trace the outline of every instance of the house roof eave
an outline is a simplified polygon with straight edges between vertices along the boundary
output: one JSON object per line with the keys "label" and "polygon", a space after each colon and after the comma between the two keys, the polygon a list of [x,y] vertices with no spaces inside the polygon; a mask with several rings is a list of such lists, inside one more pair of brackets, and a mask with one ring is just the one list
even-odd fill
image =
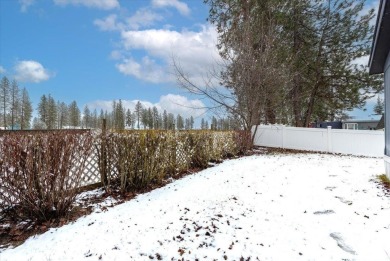
{"label": "house roof eave", "polygon": [[374,36],[373,44],[372,45],[370,58],[369,65],[369,74],[376,74],[383,73],[386,60],[388,54],[390,49],[390,1],[386,0],[381,0],[376,25]]}

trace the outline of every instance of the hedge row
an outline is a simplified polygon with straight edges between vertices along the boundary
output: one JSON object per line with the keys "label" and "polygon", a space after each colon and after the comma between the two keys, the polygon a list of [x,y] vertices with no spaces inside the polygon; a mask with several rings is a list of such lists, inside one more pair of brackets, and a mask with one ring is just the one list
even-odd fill
{"label": "hedge row", "polygon": [[[11,214],[16,218],[30,218],[40,222],[51,219],[62,217],[68,213],[74,201],[81,183],[81,176],[85,170],[85,163],[93,157],[96,157],[103,186],[108,190],[116,186],[123,192],[144,188],[152,183],[161,183],[165,179],[192,168],[206,168],[209,161],[219,161],[226,157],[242,154],[249,148],[250,140],[250,134],[246,132],[175,131],[133,131],[113,132],[95,135],[90,132],[80,133],[74,133],[67,131],[54,131],[43,133],[29,133],[4,135],[0,137],[0,217]],[[92,149],[94,143],[95,150]]]}
{"label": "hedge row", "polygon": [[236,132],[184,131],[177,132],[171,131],[124,131],[115,133],[103,134],[99,136],[99,141],[96,146],[101,177],[104,186],[108,188],[113,184],[119,184],[121,191],[125,192],[130,190],[142,188],[153,182],[161,183],[164,179],[192,168],[203,168],[207,167],[209,161],[219,161],[228,156],[232,156],[241,154],[247,150],[250,138],[247,132]]}

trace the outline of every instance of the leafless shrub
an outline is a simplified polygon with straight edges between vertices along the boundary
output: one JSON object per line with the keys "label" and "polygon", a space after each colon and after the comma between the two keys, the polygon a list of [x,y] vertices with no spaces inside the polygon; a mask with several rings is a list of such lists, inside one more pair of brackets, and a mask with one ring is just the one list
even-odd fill
{"label": "leafless shrub", "polygon": [[191,168],[203,168],[207,167],[209,161],[219,161],[227,156],[236,155],[245,149],[242,145],[243,137],[241,133],[231,132],[187,131],[173,132],[175,131],[157,131],[125,131],[99,135],[96,145],[99,167],[103,184],[108,189],[113,185],[119,185],[121,191],[124,192],[134,189],[144,188],[153,182],[157,183],[161,183],[163,179],[185,171]]}
{"label": "leafless shrub", "polygon": [[213,137],[211,132],[203,131],[196,132],[187,132],[187,152],[190,158],[190,166],[194,168],[206,168],[211,158],[211,151],[213,147]]}
{"label": "leafless shrub", "polygon": [[107,189],[113,182],[119,182],[121,191],[124,192],[134,188],[142,188],[149,184],[152,180],[161,180],[165,171],[169,166],[165,163],[165,157],[169,158],[170,149],[169,138],[161,132],[153,131],[143,131],[133,132],[127,132],[102,134],[97,145],[99,168],[102,174],[103,183]]}
{"label": "leafless shrub", "polygon": [[1,137],[0,146],[0,202],[2,211],[11,211],[16,217],[33,219],[39,222],[61,217],[67,214],[71,207],[74,201],[87,158],[89,157],[92,145],[92,136],[90,133],[78,134],[71,133],[64,131],[51,132],[34,134],[12,134]]}
{"label": "leafless shrub", "polygon": [[253,143],[252,142],[251,132],[250,131],[241,130],[233,132],[234,139],[234,143],[236,147],[236,152],[235,150],[236,155],[242,155],[252,148]]}

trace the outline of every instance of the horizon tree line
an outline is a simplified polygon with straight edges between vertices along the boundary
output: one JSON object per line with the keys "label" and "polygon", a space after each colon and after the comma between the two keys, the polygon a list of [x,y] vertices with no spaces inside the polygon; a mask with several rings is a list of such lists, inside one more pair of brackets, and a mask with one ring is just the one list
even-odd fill
{"label": "horizon tree line", "polygon": [[[11,84],[6,76],[2,78],[0,88],[0,126],[3,125],[7,129],[13,130],[20,129],[24,130],[29,129],[56,129],[73,128],[94,129],[101,128],[103,119],[106,119],[107,128],[121,130],[128,129],[190,130],[195,129],[195,120],[193,116],[188,117],[184,117],[180,114],[174,114],[165,110],[160,112],[156,106],[151,107],[147,107],[138,100],[133,111],[123,105],[122,100],[113,101],[111,111],[101,109],[99,112],[96,108],[92,110],[86,104],[81,112],[76,100],[68,104],[62,101],[55,100],[51,94],[46,95],[42,95],[36,109],[37,116],[32,118],[33,108],[27,90],[24,88],[21,93],[15,79]],[[238,129],[239,125],[230,117],[217,119],[214,115],[209,126],[208,120],[201,119],[200,129],[225,130]]]}
{"label": "horizon tree line", "polygon": [[20,89],[18,82],[15,80],[10,81],[7,77],[3,76],[0,82],[0,126],[5,129],[12,129],[10,130],[19,129],[29,129],[33,110],[31,101],[28,92],[25,88]]}

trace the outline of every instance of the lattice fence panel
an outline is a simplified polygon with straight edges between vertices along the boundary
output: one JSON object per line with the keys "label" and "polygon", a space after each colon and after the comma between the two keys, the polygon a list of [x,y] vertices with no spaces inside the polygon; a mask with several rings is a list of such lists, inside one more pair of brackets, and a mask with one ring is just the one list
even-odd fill
{"label": "lattice fence panel", "polygon": [[[217,161],[230,152],[234,154],[237,145],[233,133],[213,132],[215,133],[197,132],[187,133],[183,132],[169,133],[160,132],[163,138],[155,152],[157,158],[161,159],[161,163],[167,174],[173,175],[186,170],[192,165],[193,156],[201,149],[205,154],[201,157],[206,157]],[[90,155],[85,162],[85,167],[79,180],[75,177],[73,180],[71,175],[68,180],[68,185],[80,184],[81,187],[99,183],[101,182],[101,178],[98,159],[97,147],[94,146]],[[110,178],[115,179],[119,178],[119,172],[117,168],[119,155],[114,146],[107,149],[107,153],[112,153],[109,157],[108,168],[110,172]],[[2,175],[0,172],[0,207],[4,200],[2,202],[2,195],[7,195],[6,187],[2,186]],[[135,131],[133,135],[137,135]],[[160,154],[164,154],[163,158]]]}
{"label": "lattice fence panel", "polygon": [[8,190],[7,189],[4,185],[5,183],[2,178],[1,176],[0,179],[0,208],[3,208],[7,206],[5,205],[9,205],[13,203],[17,203],[17,199],[11,195],[10,195]]}
{"label": "lattice fence panel", "polygon": [[94,149],[91,154],[88,158],[85,163],[85,168],[81,176],[81,180],[80,184],[81,186],[85,186],[97,183],[99,183],[101,180],[98,163],[97,154],[95,150],[96,149]]}

